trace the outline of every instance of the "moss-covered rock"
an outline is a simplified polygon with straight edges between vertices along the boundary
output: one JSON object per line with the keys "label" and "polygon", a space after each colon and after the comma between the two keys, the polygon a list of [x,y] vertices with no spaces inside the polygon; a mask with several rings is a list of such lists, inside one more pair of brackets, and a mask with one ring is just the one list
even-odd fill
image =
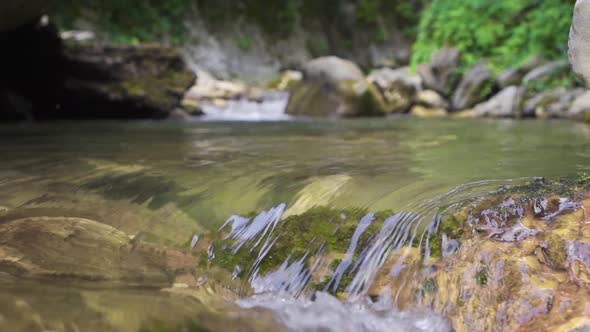
{"label": "moss-covered rock", "polygon": [[152,118],[165,117],[180,104],[181,98],[194,82],[195,76],[186,67],[177,51],[160,45],[103,45],[96,43],[67,41],[64,46],[64,61],[67,65],[61,112],[63,116],[131,118]]}
{"label": "moss-covered rock", "polygon": [[[388,285],[404,285],[392,288],[401,308],[428,307],[447,317],[456,331],[513,330],[560,330],[569,331],[584,324],[585,309],[590,293],[590,226],[587,221],[590,203],[587,176],[578,179],[549,181],[538,179],[526,185],[503,189],[489,196],[467,204],[441,221],[438,233],[430,237],[431,257],[425,266],[424,257],[416,253],[409,259],[405,257],[406,268],[399,274],[381,273],[370,291],[377,294]],[[461,244],[451,255],[444,255],[444,242],[454,238]],[[391,257],[385,267],[393,265],[399,257]]]}
{"label": "moss-covered rock", "polygon": [[295,115],[350,117],[365,115],[376,115],[385,113],[384,105],[379,93],[375,87],[367,82],[361,69],[355,63],[333,56],[314,59],[303,67],[304,76],[303,81],[294,87],[287,108],[287,113]]}

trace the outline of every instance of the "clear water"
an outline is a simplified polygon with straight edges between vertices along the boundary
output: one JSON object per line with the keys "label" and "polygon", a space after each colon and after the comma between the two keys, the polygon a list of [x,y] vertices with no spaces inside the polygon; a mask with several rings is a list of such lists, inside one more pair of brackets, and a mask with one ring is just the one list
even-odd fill
{"label": "clear water", "polygon": [[[60,123],[0,128],[0,212],[19,216],[40,215],[76,216],[100,220],[144,240],[169,246],[188,246],[194,235],[217,229],[233,214],[243,215],[268,209],[286,203],[287,213],[297,214],[317,205],[337,207],[364,207],[373,211],[388,209],[399,211],[422,203],[464,184],[484,180],[504,180],[538,176],[552,177],[569,176],[590,171],[590,126],[570,122],[458,120],[368,119],[362,120],[269,122],[263,123],[225,122],[162,123],[148,122],[110,123]],[[342,317],[350,317],[350,325],[369,331],[378,331],[392,321],[407,330],[444,330],[448,328],[440,319],[427,313],[384,313],[370,306],[350,307],[328,296],[315,303],[285,299],[283,294],[267,294],[265,298],[242,299],[241,307],[269,309],[280,323],[290,329],[325,330],[325,322],[313,317],[313,312],[323,312],[325,317],[334,317],[332,328],[337,330]],[[26,297],[49,292],[44,285],[22,288],[0,278],[0,285],[7,295]],[[0,306],[0,323],[8,318],[10,310]],[[310,326],[291,325],[304,318],[312,322]],[[66,315],[66,309],[45,313],[52,316]],[[36,301],[40,309],[48,304]],[[297,311],[299,316],[284,316]]]}

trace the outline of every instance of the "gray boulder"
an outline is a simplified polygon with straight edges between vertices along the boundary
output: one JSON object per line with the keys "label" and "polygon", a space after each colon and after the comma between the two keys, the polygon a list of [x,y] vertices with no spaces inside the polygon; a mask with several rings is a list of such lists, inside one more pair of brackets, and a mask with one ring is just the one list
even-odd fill
{"label": "gray boulder", "polygon": [[398,113],[407,111],[410,107],[415,99],[418,91],[422,90],[422,81],[420,77],[410,73],[409,66],[397,69],[384,68],[374,71],[368,76],[367,81],[377,87],[379,94],[385,113]]}
{"label": "gray boulder", "polygon": [[480,63],[471,68],[460,83],[452,97],[452,105],[453,109],[458,110],[469,108],[484,100],[492,91],[495,82],[493,73],[488,67],[486,63]]}
{"label": "gray boulder", "polygon": [[575,6],[573,17],[573,22],[570,30],[568,47],[569,45],[569,58],[573,71],[579,76],[590,86],[590,0],[577,0]]}
{"label": "gray boulder", "polygon": [[443,48],[432,56],[431,62],[428,64],[423,64],[418,67],[418,74],[422,77],[425,88],[434,90],[446,96],[450,95],[455,83],[455,78],[456,70],[459,64],[460,58],[460,53],[458,49],[454,48]]}
{"label": "gray boulder", "polygon": [[510,86],[500,91],[500,92],[487,101],[476,105],[473,109],[473,111],[477,116],[504,118],[511,117],[519,117],[519,112],[525,91],[525,87],[514,86]]}
{"label": "gray boulder", "polygon": [[328,56],[311,60],[303,66],[303,80],[292,91],[287,108],[287,113],[295,115],[349,117],[365,115],[384,114],[383,105],[375,86],[367,82],[361,69],[353,62],[333,56]]}
{"label": "gray boulder", "polygon": [[419,105],[424,106],[428,108],[432,108],[449,109],[449,102],[437,92],[433,90],[420,90],[416,95],[415,102]]}
{"label": "gray boulder", "polygon": [[542,64],[542,58],[538,56],[534,56],[523,64],[523,65],[511,68],[499,74],[496,78],[496,83],[498,87],[502,89],[511,85],[520,85],[524,76],[530,71],[535,68]]}
{"label": "gray boulder", "polygon": [[535,95],[525,102],[523,113],[526,116],[534,116],[544,118],[561,118],[570,117],[569,112],[573,102],[584,93],[584,89],[576,89],[570,90],[560,87],[539,93]]}
{"label": "gray boulder", "polygon": [[544,64],[532,70],[523,77],[523,83],[529,86],[537,84],[541,84],[546,82],[556,75],[562,74],[569,70],[567,62],[559,60]]}

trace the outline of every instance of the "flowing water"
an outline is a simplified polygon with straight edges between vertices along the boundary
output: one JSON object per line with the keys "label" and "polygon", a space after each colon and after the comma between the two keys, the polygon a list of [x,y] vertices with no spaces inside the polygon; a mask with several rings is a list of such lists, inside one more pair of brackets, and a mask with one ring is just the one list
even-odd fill
{"label": "flowing water", "polygon": [[[31,216],[66,216],[87,218],[109,224],[136,239],[163,246],[206,251],[211,264],[222,259],[223,251],[236,255],[248,249],[256,258],[251,265],[235,264],[233,279],[199,297],[193,313],[190,303],[167,305],[159,292],[133,289],[123,292],[73,285],[37,283],[0,275],[0,288],[5,299],[0,307],[0,324],[23,325],[29,315],[53,322],[74,322],[84,330],[131,330],[144,319],[161,315],[180,318],[193,315],[212,326],[221,321],[237,328],[252,318],[251,330],[269,329],[258,325],[264,319],[295,331],[384,331],[389,330],[448,331],[445,320],[426,311],[397,311],[397,300],[388,295],[372,300],[366,296],[375,276],[390,255],[402,255],[410,242],[428,254],[428,233],[436,233],[440,212],[464,201],[534,177],[573,176],[590,170],[590,126],[569,122],[457,120],[371,119],[363,120],[266,122],[262,123],[222,122],[163,123],[141,122],[119,123],[57,123],[0,128],[0,221]],[[320,290],[311,286],[314,273],[326,268],[327,248],[319,235],[311,240],[306,253],[294,253],[274,270],[265,272],[263,265],[281,243],[285,243],[285,221],[316,207],[326,207],[340,212],[343,221],[355,210],[365,211],[346,241],[344,252],[329,281]],[[130,303],[124,320],[105,312],[108,300]],[[391,211],[371,238],[366,239],[367,230],[374,225],[375,211]],[[207,298],[225,298],[238,305],[211,311]],[[223,248],[212,244],[203,248],[209,236],[221,230],[228,244]],[[251,288],[257,295],[237,291],[241,298],[222,295],[236,279],[240,289]],[[349,278],[346,291],[349,299],[336,298],[333,292],[345,276]],[[144,300],[164,302],[149,307],[136,305]],[[89,308],[74,315],[72,307],[81,307],[79,300]],[[51,306],[56,297],[72,305]],[[391,273],[403,267],[393,265]]]}

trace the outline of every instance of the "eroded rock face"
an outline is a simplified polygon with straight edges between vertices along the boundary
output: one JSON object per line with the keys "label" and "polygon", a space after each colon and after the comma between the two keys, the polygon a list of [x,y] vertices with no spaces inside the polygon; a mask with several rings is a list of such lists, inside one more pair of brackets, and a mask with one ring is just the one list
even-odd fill
{"label": "eroded rock face", "polygon": [[193,270],[194,260],[192,256],[177,251],[154,247],[131,240],[126,234],[110,226],[89,219],[58,217],[30,217],[0,223],[0,271],[14,275],[35,278],[45,278],[61,280],[97,281],[129,285],[139,285],[149,287],[165,287],[171,285],[176,272]]}
{"label": "eroded rock face", "polygon": [[353,62],[333,56],[328,56],[315,59],[307,63],[303,69],[304,76],[303,81],[294,88],[287,107],[287,113],[297,115],[350,117],[352,116],[382,114],[384,110],[375,87],[367,82],[361,69]]}
{"label": "eroded rock face", "polygon": [[577,0],[575,6],[573,17],[573,22],[570,30],[568,47],[569,45],[569,59],[573,69],[576,74],[585,80],[586,84],[590,86],[590,0]]}

